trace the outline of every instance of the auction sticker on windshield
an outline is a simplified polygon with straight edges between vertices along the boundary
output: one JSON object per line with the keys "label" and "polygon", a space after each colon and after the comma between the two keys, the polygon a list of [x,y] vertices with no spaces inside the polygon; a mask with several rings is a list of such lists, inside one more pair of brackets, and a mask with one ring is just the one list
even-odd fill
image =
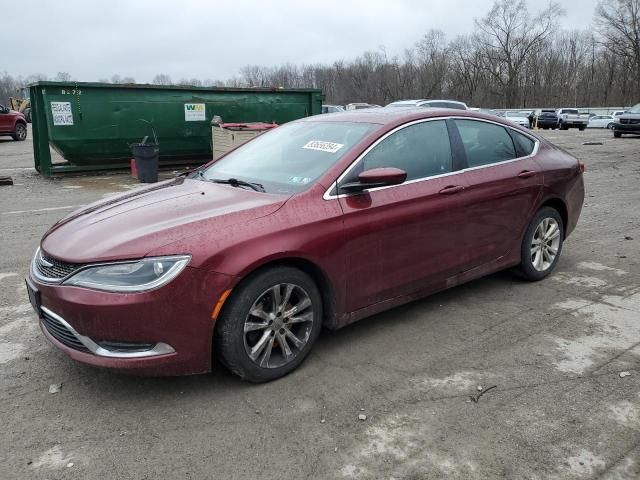
{"label": "auction sticker on windshield", "polygon": [[333,143],[334,142],[317,141],[313,140],[304,145],[302,148],[306,149],[315,150],[321,151],[329,153],[335,153],[342,148],[345,144]]}

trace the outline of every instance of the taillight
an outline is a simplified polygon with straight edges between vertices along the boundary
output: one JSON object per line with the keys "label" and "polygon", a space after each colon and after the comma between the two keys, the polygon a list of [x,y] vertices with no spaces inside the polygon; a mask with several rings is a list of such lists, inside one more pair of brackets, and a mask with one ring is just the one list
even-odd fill
{"label": "taillight", "polygon": [[579,160],[578,163],[579,167],[579,171],[580,173],[584,173],[585,171],[585,163]]}

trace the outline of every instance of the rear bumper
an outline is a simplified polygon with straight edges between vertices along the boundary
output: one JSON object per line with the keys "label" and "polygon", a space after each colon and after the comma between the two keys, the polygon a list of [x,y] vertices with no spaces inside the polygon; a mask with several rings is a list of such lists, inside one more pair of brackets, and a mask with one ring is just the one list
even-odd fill
{"label": "rear bumper", "polygon": [[43,284],[30,277],[29,281],[40,291],[42,308],[39,314],[40,326],[45,336],[51,343],[73,359],[90,365],[120,370],[143,375],[182,375],[209,372],[212,364],[212,339],[214,323],[210,316],[220,295],[231,284],[234,277],[187,267],[179,276],[167,285],[154,291],[135,294],[123,294],[97,291],[79,287]]}
{"label": "rear bumper", "polygon": [[565,227],[565,238],[569,236],[575,228],[577,224],[583,207],[585,191],[584,188],[584,183],[583,174],[579,174],[568,191],[566,196],[567,216],[567,224]]}

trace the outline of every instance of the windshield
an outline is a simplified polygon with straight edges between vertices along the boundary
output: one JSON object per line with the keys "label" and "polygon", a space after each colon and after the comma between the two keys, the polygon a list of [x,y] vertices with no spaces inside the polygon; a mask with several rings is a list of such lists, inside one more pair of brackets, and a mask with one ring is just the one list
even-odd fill
{"label": "windshield", "polygon": [[316,179],[323,174],[355,145],[379,125],[368,123],[337,122],[294,122],[274,129],[258,137],[225,156],[202,171],[201,178],[211,181],[232,179],[259,184],[268,193],[291,194],[303,191],[310,187]]}
{"label": "windshield", "polygon": [[631,108],[631,109],[627,112],[636,114],[640,113],[640,103],[637,104]]}

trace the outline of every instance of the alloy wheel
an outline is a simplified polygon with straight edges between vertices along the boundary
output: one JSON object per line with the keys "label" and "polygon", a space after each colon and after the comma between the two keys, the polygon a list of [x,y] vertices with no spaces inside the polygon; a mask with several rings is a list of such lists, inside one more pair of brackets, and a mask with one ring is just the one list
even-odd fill
{"label": "alloy wheel", "polygon": [[560,228],[558,222],[553,218],[544,218],[535,229],[530,250],[531,254],[531,262],[534,268],[538,271],[543,272],[550,268],[554,262],[559,250],[561,238],[560,237]]}
{"label": "alloy wheel", "polygon": [[26,137],[27,132],[26,127],[25,128],[22,124],[18,124],[16,127],[16,137],[20,140],[24,140]]}
{"label": "alloy wheel", "polygon": [[288,283],[283,283],[274,286],[263,292],[253,304],[244,322],[244,345],[246,353],[253,363],[263,368],[277,368],[285,365],[294,360],[307,344],[311,335],[314,318],[313,306],[309,294],[299,285]]}

